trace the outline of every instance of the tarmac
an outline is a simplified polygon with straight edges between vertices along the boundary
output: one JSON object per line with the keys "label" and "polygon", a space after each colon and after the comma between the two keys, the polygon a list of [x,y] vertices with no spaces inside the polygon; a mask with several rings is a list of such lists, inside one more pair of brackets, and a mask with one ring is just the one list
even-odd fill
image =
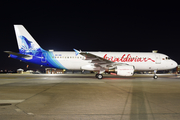
{"label": "tarmac", "polygon": [[108,75],[104,75],[104,79],[100,80],[96,79],[94,74],[73,74],[51,75],[42,74],[34,75],[1,74],[0,75],[0,120],[180,120],[180,76],[170,75],[158,75],[159,77],[157,80],[152,78],[153,75],[136,75],[132,77],[124,77]]}

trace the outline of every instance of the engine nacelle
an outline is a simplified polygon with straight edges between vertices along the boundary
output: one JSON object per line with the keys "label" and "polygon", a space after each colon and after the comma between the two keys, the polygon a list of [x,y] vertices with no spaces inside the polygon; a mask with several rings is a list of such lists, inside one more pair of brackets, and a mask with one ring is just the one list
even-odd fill
{"label": "engine nacelle", "polygon": [[117,66],[117,69],[115,69],[117,73],[117,75],[122,76],[132,76],[134,73],[134,67],[132,66]]}

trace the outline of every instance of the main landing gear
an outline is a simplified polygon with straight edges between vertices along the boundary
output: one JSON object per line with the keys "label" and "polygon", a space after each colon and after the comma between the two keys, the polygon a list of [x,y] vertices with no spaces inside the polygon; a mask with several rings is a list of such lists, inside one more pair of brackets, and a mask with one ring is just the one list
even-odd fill
{"label": "main landing gear", "polygon": [[156,75],[157,70],[154,70],[154,74],[153,78],[156,79],[159,77]]}
{"label": "main landing gear", "polygon": [[101,74],[96,74],[95,77],[99,79],[102,79],[103,77],[103,75]]}

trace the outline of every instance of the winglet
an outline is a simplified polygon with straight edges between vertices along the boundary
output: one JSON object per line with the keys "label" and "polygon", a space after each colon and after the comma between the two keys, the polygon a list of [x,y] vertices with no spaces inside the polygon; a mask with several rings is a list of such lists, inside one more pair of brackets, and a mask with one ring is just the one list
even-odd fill
{"label": "winglet", "polygon": [[75,52],[76,57],[79,53],[81,53],[81,50],[79,51],[75,49],[73,49]]}

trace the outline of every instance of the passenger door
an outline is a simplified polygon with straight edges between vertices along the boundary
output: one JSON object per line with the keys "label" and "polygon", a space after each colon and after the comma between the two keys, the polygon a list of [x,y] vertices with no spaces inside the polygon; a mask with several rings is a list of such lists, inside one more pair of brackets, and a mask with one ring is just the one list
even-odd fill
{"label": "passenger door", "polygon": [[157,54],[155,55],[156,59],[155,63],[157,64],[161,64],[161,59],[160,55]]}

